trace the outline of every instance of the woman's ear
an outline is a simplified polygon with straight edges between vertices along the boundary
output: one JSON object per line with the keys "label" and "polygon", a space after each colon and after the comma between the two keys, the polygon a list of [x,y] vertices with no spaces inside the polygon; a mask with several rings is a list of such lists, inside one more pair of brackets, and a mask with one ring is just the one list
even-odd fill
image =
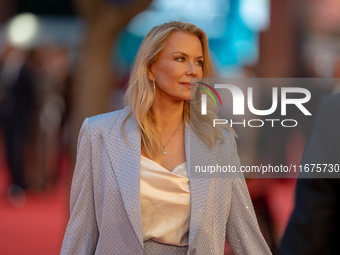
{"label": "woman's ear", "polygon": [[151,73],[151,69],[148,73],[148,76],[151,81],[155,80],[155,78],[152,72]]}

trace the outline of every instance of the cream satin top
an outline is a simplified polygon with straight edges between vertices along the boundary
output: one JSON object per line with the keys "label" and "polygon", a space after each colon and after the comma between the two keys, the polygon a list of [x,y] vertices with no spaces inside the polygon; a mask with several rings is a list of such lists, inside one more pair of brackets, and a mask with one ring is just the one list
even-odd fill
{"label": "cream satin top", "polygon": [[151,239],[157,242],[179,246],[187,246],[189,237],[190,209],[190,190],[186,162],[175,167],[171,172],[152,160],[141,155],[140,189],[142,217],[143,239],[145,241]]}

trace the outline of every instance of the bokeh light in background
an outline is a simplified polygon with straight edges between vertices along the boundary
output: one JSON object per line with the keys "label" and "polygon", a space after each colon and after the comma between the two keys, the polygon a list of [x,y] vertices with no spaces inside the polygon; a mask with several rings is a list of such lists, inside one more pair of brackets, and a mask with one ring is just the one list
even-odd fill
{"label": "bokeh light in background", "polygon": [[153,26],[172,20],[181,20],[191,22],[204,30],[208,34],[211,53],[217,73],[222,73],[229,69],[234,69],[245,64],[255,64],[258,60],[258,53],[259,47],[258,33],[264,30],[269,26],[270,18],[270,0],[233,0],[229,1],[219,0],[204,1],[206,0],[177,0],[173,1],[159,0],[155,0],[147,10],[137,15],[130,23],[122,34],[118,41],[118,46],[116,49],[116,55],[118,59],[120,71],[127,72],[132,63],[142,39]]}
{"label": "bokeh light in background", "polygon": [[[204,30],[208,36],[212,57],[217,74],[235,70],[244,65],[252,65],[258,61],[259,53],[259,33],[267,29],[270,21],[270,0],[233,0],[229,1],[219,0],[206,1],[202,0],[176,0],[172,1],[160,0],[154,0],[148,9],[137,15],[122,32],[114,48],[113,61],[119,63],[116,67],[118,73],[128,73],[142,39],[153,26],[172,20],[179,20],[191,22]],[[23,13],[16,16],[0,30],[7,30],[6,36],[11,44],[18,47],[27,48],[46,44],[50,42],[55,42],[65,45],[76,52],[82,39],[84,26],[82,20],[68,16],[59,16],[35,15],[28,13]],[[121,3],[126,1],[117,1]]]}
{"label": "bokeh light in background", "polygon": [[24,13],[16,16],[9,22],[7,30],[7,35],[9,43],[14,47],[22,49],[27,49],[33,46],[37,38],[39,31],[39,27],[40,23],[38,19],[34,14],[28,13]]}
{"label": "bokeh light in background", "polygon": [[245,24],[248,27],[253,31],[259,32],[267,29],[269,25],[270,21],[270,4],[269,0],[241,0],[240,2],[240,6],[239,10],[240,14],[242,20]]}

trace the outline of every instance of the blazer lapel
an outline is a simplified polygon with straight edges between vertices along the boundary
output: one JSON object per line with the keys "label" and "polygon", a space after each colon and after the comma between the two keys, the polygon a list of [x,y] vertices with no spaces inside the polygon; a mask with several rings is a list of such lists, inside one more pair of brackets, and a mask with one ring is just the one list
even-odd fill
{"label": "blazer lapel", "polygon": [[190,227],[189,234],[189,244],[190,246],[195,237],[199,228],[205,209],[207,194],[208,194],[211,177],[201,173],[195,173],[195,166],[202,166],[213,165],[215,161],[217,154],[217,145],[212,152],[205,143],[194,133],[190,127],[190,123],[189,125],[186,121],[185,130],[185,147],[187,164],[190,183],[191,203]]}
{"label": "blazer lapel", "polygon": [[141,141],[138,123],[132,115],[126,123],[125,129],[125,133],[130,145],[126,141],[121,130],[122,124],[125,118],[130,111],[130,107],[125,107],[115,124],[107,134],[104,134],[104,139],[106,146],[121,193],[124,205],[133,228],[140,243],[143,247],[143,239],[140,194],[140,168],[141,146]]}
{"label": "blazer lapel", "polygon": [[[126,123],[125,133],[130,145],[126,141],[121,131],[122,124],[130,110],[130,107],[126,107],[122,111],[115,124],[109,132],[103,134],[105,143],[121,193],[123,201],[126,211],[140,244],[143,246],[143,239],[140,194],[140,169],[141,143],[140,130],[137,121],[132,115]],[[205,210],[205,206],[211,178],[195,173],[195,166],[213,165],[217,154],[216,146],[214,150],[210,151],[206,144],[192,131],[189,124],[185,121],[185,147],[188,172],[190,182],[191,204],[190,226],[189,235],[189,245],[191,244],[198,231]]]}

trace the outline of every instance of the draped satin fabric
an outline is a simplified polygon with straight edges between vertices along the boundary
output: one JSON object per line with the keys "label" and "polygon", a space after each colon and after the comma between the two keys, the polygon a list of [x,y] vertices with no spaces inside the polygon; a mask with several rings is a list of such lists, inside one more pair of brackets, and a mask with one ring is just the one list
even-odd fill
{"label": "draped satin fabric", "polygon": [[143,235],[143,240],[145,241],[150,239],[157,242],[167,244],[179,246],[188,246],[190,215],[190,189],[186,163],[185,162],[175,167],[171,172],[152,160],[145,157],[141,156],[140,188]]}

